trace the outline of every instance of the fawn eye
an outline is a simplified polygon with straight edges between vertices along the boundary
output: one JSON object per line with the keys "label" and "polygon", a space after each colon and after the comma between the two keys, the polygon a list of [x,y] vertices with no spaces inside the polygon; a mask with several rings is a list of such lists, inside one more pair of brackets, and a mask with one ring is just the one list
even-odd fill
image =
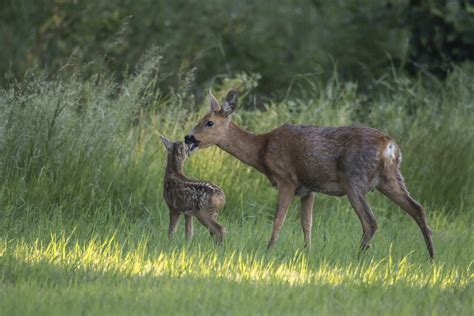
{"label": "fawn eye", "polygon": [[212,127],[214,124],[215,123],[211,121],[207,121],[205,125],[207,126],[205,127]]}

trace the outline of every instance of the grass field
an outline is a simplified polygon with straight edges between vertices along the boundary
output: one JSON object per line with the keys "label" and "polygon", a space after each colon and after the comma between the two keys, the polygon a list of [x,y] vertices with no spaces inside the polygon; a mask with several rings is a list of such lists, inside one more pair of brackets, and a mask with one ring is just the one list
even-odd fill
{"label": "grass field", "polygon": [[[185,245],[182,227],[179,237],[169,244],[166,239],[166,224],[164,210],[154,210],[147,217],[132,219],[125,215],[111,217],[106,210],[98,210],[92,217],[84,216],[72,220],[60,214],[47,216],[33,215],[20,219],[12,213],[2,221],[2,235],[0,243],[0,304],[3,315],[48,314],[220,314],[431,314],[468,315],[472,313],[472,298],[474,294],[472,260],[474,256],[472,226],[460,219],[452,223],[441,217],[431,216],[438,256],[434,262],[429,262],[421,235],[413,222],[398,212],[390,216],[379,216],[380,228],[371,250],[363,258],[358,258],[357,250],[360,231],[358,220],[346,204],[330,209],[317,209],[313,236],[314,244],[310,251],[303,250],[301,233],[296,217],[296,209],[292,209],[278,245],[271,253],[265,253],[265,243],[271,231],[269,219],[258,217],[244,223],[222,219],[229,230],[228,240],[221,246],[214,245],[206,231],[198,225],[194,241]],[[240,211],[228,208],[226,212]]]}
{"label": "grass field", "polygon": [[[474,76],[459,70],[444,82],[406,79],[395,74],[374,84],[374,93],[370,97],[360,93],[352,83],[307,81],[298,98],[289,96],[283,100],[269,104],[265,110],[237,110],[234,120],[253,131],[267,131],[285,122],[325,125],[363,124],[380,128],[397,139],[404,155],[402,169],[411,192],[427,209],[437,252],[435,260],[430,262],[420,231],[413,220],[375,191],[368,196],[379,223],[379,229],[368,252],[359,257],[360,223],[346,199],[317,195],[314,213],[313,248],[305,250],[298,215],[299,203],[294,202],[276,247],[267,253],[264,248],[270,235],[276,192],[261,175],[216,148],[198,152],[186,166],[186,174],[218,184],[226,191],[227,203],[220,220],[229,230],[228,239],[220,247],[214,244],[205,230],[196,222],[194,240],[186,245],[182,226],[177,238],[169,243],[166,237],[168,213],[161,196],[165,153],[158,136],[164,134],[172,138],[182,138],[206,108],[194,109],[187,88],[166,95],[156,90],[158,59],[151,56],[136,73],[118,86],[111,77],[98,73],[89,78],[80,71],[68,71],[53,80],[36,73],[0,92],[0,182],[0,315],[103,314],[357,314],[398,314],[471,315],[473,311],[474,209],[474,135],[473,124]],[[241,76],[226,81],[215,90],[221,97],[231,85],[245,91],[254,84],[251,77]]]}

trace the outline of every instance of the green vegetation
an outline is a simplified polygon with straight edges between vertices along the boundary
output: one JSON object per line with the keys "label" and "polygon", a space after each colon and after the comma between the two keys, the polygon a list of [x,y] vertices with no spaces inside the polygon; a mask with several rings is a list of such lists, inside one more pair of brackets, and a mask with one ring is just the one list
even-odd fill
{"label": "green vegetation", "polygon": [[389,218],[377,212],[382,224],[373,248],[364,258],[358,260],[356,251],[360,230],[359,224],[352,211],[334,200],[332,209],[316,209],[314,247],[308,252],[301,250],[302,236],[293,211],[287,222],[277,248],[271,254],[265,254],[264,246],[271,231],[271,222],[261,217],[241,223],[230,219],[231,213],[243,210],[230,206],[222,221],[230,230],[229,238],[221,248],[213,244],[207,232],[199,226],[196,237],[190,245],[185,245],[183,235],[169,244],[166,239],[165,209],[153,210],[149,216],[139,218],[121,214],[109,218],[107,210],[98,210],[94,216],[73,221],[63,213],[49,216],[42,214],[8,222],[9,231],[3,231],[0,243],[0,263],[1,279],[0,306],[3,314],[36,315],[67,314],[203,314],[334,314],[445,314],[468,315],[472,312],[472,248],[473,236],[469,231],[472,227],[460,221],[451,223],[431,215],[431,222],[436,230],[435,241],[438,248],[438,257],[433,264],[428,261],[421,235],[413,222],[397,212]]}
{"label": "green vegetation", "polygon": [[[245,315],[333,314],[368,315],[393,314],[474,315],[474,233],[474,69],[473,65],[474,7],[465,0],[338,1],[322,0],[229,1],[99,0],[9,0],[0,2],[0,280],[0,315],[216,314]],[[438,255],[430,263],[420,231],[411,218],[376,191],[368,198],[380,225],[370,250],[359,257],[360,223],[346,199],[317,195],[314,213],[313,248],[304,250],[296,200],[291,207],[278,244],[271,252],[265,252],[272,225],[277,193],[262,175],[216,148],[201,150],[186,162],[186,175],[216,183],[226,191],[227,204],[219,220],[230,232],[224,244],[217,247],[201,225],[195,225],[195,239],[186,245],[182,226],[175,241],[167,241],[168,211],[162,197],[165,152],[158,135],[181,140],[209,106],[201,99],[210,86],[220,99],[232,88],[240,91],[240,105],[233,117],[238,124],[254,132],[265,132],[287,122],[317,125],[364,125],[378,128],[395,138],[403,153],[402,171],[411,194],[426,207]]]}
{"label": "green vegetation", "polygon": [[[182,138],[207,108],[207,103],[195,108],[190,75],[184,76],[173,93],[164,93],[158,87],[162,79],[160,53],[152,50],[132,75],[125,75],[120,84],[98,62],[84,66],[68,64],[52,79],[40,72],[32,72],[21,82],[13,81],[0,91],[0,310],[6,314],[155,314],[159,313],[242,314],[472,314],[474,239],[473,233],[474,175],[473,117],[474,77],[469,69],[457,69],[443,82],[427,77],[412,80],[395,71],[371,83],[371,95],[362,93],[354,83],[340,81],[336,75],[328,82],[316,77],[297,79],[289,88],[283,100],[269,104],[263,109],[239,109],[233,118],[241,125],[256,132],[267,131],[285,122],[325,125],[363,124],[379,128],[393,136],[401,146],[404,157],[402,168],[410,191],[427,209],[437,251],[435,262],[429,261],[421,234],[413,220],[378,193],[370,194],[370,201],[380,224],[371,249],[359,259],[357,252],[361,229],[357,218],[346,200],[321,195],[317,197],[312,250],[304,250],[297,212],[298,202],[293,205],[276,248],[265,254],[265,244],[270,235],[276,193],[264,177],[216,148],[200,151],[188,161],[186,168],[187,175],[219,184],[225,190],[228,202],[220,217],[230,234],[224,245],[216,246],[202,227],[196,225],[196,236],[192,243],[185,245],[181,226],[180,236],[170,243],[165,239],[169,213],[161,196],[165,153],[158,136],[163,134],[171,138]],[[241,74],[215,85],[215,94],[222,97],[230,87],[239,88],[244,100],[258,84],[258,76]]]}
{"label": "green vegetation", "polygon": [[411,33],[409,54],[408,58],[411,70],[417,70],[421,68],[439,76],[445,76],[449,71],[453,63],[458,64],[464,61],[474,59],[471,53],[474,48],[474,6],[472,2],[464,0],[435,0],[429,1],[415,0],[411,0],[405,10],[405,23],[410,29]]}
{"label": "green vegetation", "polygon": [[162,71],[168,74],[162,87],[175,86],[178,77],[177,70],[188,70],[196,67],[196,83],[204,89],[218,77],[233,75],[241,71],[260,73],[263,77],[258,91],[265,95],[280,96],[294,76],[321,71],[326,79],[330,77],[334,64],[338,64],[338,74],[342,79],[357,81],[362,85],[386,72],[392,63],[415,71],[427,69],[442,75],[454,64],[473,59],[474,27],[474,7],[465,0],[433,0],[429,1],[411,0],[346,0],[342,1],[324,0],[272,0],[272,6],[263,1],[219,0],[132,0],[111,1],[107,0],[5,0],[0,3],[0,75],[10,70],[19,78],[30,68],[45,68],[54,73],[70,60],[87,62],[105,54],[109,69],[119,76],[132,70],[144,51],[157,45],[165,47],[166,64],[162,65]]}

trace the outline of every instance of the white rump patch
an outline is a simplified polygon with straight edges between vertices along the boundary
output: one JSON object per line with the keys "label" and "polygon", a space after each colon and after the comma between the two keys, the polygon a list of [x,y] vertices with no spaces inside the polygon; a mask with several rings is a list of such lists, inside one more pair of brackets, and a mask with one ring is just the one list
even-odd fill
{"label": "white rump patch", "polygon": [[396,149],[396,145],[391,141],[390,141],[383,152],[383,156],[391,162],[393,162],[395,159]]}

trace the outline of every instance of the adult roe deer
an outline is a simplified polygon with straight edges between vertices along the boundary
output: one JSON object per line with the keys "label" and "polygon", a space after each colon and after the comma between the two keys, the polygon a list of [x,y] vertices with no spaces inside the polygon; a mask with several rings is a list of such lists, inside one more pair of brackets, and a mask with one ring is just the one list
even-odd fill
{"label": "adult roe deer", "polygon": [[268,243],[268,248],[272,247],[277,240],[291,202],[295,195],[301,197],[301,223],[304,235],[304,245],[310,247],[311,241],[312,215],[314,200],[314,191],[336,196],[347,195],[362,224],[361,250],[366,250],[377,228],[377,222],[366,200],[366,194],[375,188],[396,203],[414,219],[420,228],[425,240],[430,257],[433,258],[435,253],[431,235],[432,231],[428,225],[425,212],[422,206],[412,198],[406,188],[400,171],[401,155],[399,147],[392,138],[373,128],[349,127],[321,127],[285,124],[268,133],[260,134],[253,134],[241,128],[231,121],[230,115],[235,111],[237,104],[237,91],[229,91],[222,106],[209,91],[210,111],[205,115],[185,138],[185,142],[195,149],[215,145],[264,174],[278,190],[278,202],[274,219],[272,235]]}

